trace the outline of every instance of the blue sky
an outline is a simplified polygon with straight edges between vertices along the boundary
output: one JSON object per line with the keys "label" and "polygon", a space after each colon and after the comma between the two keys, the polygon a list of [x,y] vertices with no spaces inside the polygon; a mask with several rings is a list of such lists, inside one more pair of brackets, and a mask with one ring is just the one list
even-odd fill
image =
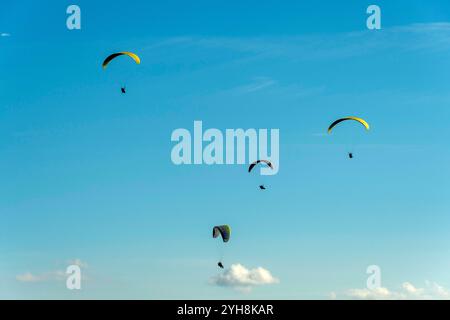
{"label": "blue sky", "polygon": [[[113,4],[109,1],[76,1],[82,12],[82,30],[68,31],[65,24],[67,3],[53,1],[2,1],[0,23],[0,47],[0,299],[68,298],[211,299],[327,299],[331,292],[345,299],[350,289],[365,288],[367,266],[374,264],[381,267],[383,287],[397,293],[405,281],[423,289],[433,282],[450,289],[449,182],[448,116],[450,68],[450,4],[446,1],[376,1],[382,11],[382,31],[366,30],[368,1],[296,1],[196,2],[168,1],[161,3],[138,1],[133,5]],[[271,188],[261,193],[254,185],[260,180],[247,174],[245,166],[174,166],[170,160],[172,130],[179,128],[192,129],[194,120],[202,120],[204,128],[280,128],[280,173],[264,179]],[[248,268],[262,267],[270,271],[280,283],[255,288],[246,293],[208,283],[217,275],[217,244],[210,236],[212,226],[227,223],[233,227],[232,241],[224,248],[227,265],[240,263]],[[67,291],[59,273],[73,259],[81,259],[86,279],[80,292]],[[331,137],[324,134],[331,120],[351,114],[366,118],[373,129],[367,134],[350,125]],[[137,67],[124,58],[102,71],[101,62],[110,53],[123,50],[137,52],[143,62]],[[356,158],[350,162],[346,155],[349,139],[354,144]],[[125,81],[128,93],[122,96],[118,90]],[[33,275],[38,281],[22,281],[25,274]]]}

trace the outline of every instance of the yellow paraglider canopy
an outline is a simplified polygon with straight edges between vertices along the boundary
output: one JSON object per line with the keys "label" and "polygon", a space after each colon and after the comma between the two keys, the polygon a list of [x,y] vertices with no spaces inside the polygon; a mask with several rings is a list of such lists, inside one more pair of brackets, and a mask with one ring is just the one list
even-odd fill
{"label": "yellow paraglider canopy", "polygon": [[127,52],[126,51],[122,52],[114,53],[108,56],[104,61],[102,65],[103,68],[106,68],[111,61],[117,57],[122,55],[126,55],[130,57],[138,64],[141,62],[139,56],[131,52]]}
{"label": "yellow paraglider canopy", "polygon": [[348,116],[350,117],[345,117],[337,120],[332,123],[329,127],[328,129],[328,133],[330,134],[335,126],[340,123],[344,121],[348,121],[351,120],[356,121],[360,123],[368,130],[370,129],[369,123],[364,120],[364,119],[352,116]]}

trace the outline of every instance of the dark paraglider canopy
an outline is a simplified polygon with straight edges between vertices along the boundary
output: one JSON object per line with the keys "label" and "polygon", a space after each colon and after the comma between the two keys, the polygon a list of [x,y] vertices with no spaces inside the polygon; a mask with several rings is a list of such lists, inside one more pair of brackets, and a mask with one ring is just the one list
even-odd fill
{"label": "dark paraglider canopy", "polygon": [[258,160],[250,164],[249,168],[248,169],[249,174],[257,164],[264,163],[272,169],[273,169],[273,166],[271,162],[267,160]]}
{"label": "dark paraglider canopy", "polygon": [[220,235],[222,238],[223,242],[228,242],[230,238],[231,232],[231,228],[227,225],[223,225],[221,226],[215,226],[213,229],[213,238],[217,238]]}
{"label": "dark paraglider canopy", "polygon": [[260,185],[259,188],[262,190],[266,190],[266,187],[264,185]]}
{"label": "dark paraglider canopy", "polygon": [[125,87],[121,87],[121,93],[125,94],[126,92],[126,88]]}
{"label": "dark paraglider canopy", "polygon": [[223,262],[218,262],[218,266],[223,269],[224,269],[224,267],[222,263]]}

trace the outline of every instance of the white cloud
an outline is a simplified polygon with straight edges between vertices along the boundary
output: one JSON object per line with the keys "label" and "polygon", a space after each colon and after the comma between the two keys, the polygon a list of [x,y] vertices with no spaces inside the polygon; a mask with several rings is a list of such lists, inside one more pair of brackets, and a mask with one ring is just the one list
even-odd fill
{"label": "white cloud", "polygon": [[239,91],[242,91],[246,93],[249,93],[261,90],[272,86],[277,83],[273,79],[266,77],[256,77],[252,83],[238,88]]}
{"label": "white cloud", "polygon": [[389,289],[382,287],[374,289],[351,289],[347,291],[346,296],[353,299],[368,300],[389,300],[400,299],[403,297],[402,296],[395,292],[391,292]]}
{"label": "white cloud", "polygon": [[409,282],[404,282],[399,290],[395,291],[382,287],[374,289],[349,289],[341,298],[345,298],[365,300],[411,300],[450,299],[450,291],[435,282],[425,281],[425,288],[418,288]]}
{"label": "white cloud", "polygon": [[244,266],[238,263],[239,264],[234,264],[228,269],[225,272],[214,277],[210,281],[211,283],[218,286],[231,287],[240,291],[247,292],[251,291],[252,287],[262,285],[275,284],[279,282],[278,278],[273,277],[269,270],[260,267],[252,269],[248,269]]}
{"label": "white cloud", "polygon": [[33,274],[29,272],[22,274],[16,276],[16,280],[20,282],[34,283],[38,282],[53,281],[61,281],[65,280],[67,276],[64,271],[60,270],[55,270],[57,271],[52,271],[39,274]]}
{"label": "white cloud", "polygon": [[426,285],[433,296],[435,296],[441,299],[450,299],[450,292],[449,290],[434,282],[432,282],[426,281]]}
{"label": "white cloud", "polygon": [[[201,48],[205,50],[219,50],[241,53],[237,56],[233,55],[235,61],[247,61],[257,59],[273,58],[290,59],[296,61],[325,60],[348,58],[370,54],[377,54],[395,49],[402,51],[421,51],[425,50],[440,51],[450,51],[450,23],[433,23],[413,24],[383,28],[383,33],[375,33],[368,30],[340,33],[329,35],[295,35],[279,37],[187,37],[166,39],[149,47],[149,50],[164,49],[170,47],[195,48]],[[171,52],[179,52],[179,50],[171,50]]]}
{"label": "white cloud", "polygon": [[[27,283],[33,283],[51,281],[64,281],[68,278],[65,270],[58,269],[53,271],[44,272],[39,274],[34,274],[30,272],[25,272],[27,273],[17,275],[16,278],[17,281]],[[65,262],[69,265],[76,265],[82,268],[87,268],[88,264],[80,259],[76,258],[77,259],[72,259]],[[88,279],[84,273],[82,275],[83,281]]]}
{"label": "white cloud", "polygon": [[27,273],[21,274],[16,276],[16,280],[20,282],[38,282],[43,281],[43,278],[39,276],[33,274],[29,272],[25,272]]}
{"label": "white cloud", "polygon": [[9,37],[12,36],[8,33],[1,33],[0,36],[3,37]]}
{"label": "white cloud", "polygon": [[424,293],[424,289],[420,289],[415,287],[415,286],[408,282],[406,282],[402,284],[402,286],[403,290],[408,294],[416,296],[420,296]]}
{"label": "white cloud", "polygon": [[69,260],[66,262],[70,265],[76,265],[80,267],[81,268],[88,268],[88,264],[85,262],[78,258],[70,260]]}

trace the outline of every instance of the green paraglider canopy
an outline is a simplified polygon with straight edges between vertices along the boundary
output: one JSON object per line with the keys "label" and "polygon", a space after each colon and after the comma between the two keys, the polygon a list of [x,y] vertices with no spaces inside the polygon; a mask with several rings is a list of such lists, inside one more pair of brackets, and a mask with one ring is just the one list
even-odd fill
{"label": "green paraglider canopy", "polygon": [[213,238],[215,238],[219,237],[219,234],[222,238],[223,242],[228,242],[230,238],[231,232],[231,228],[227,225],[223,225],[219,226],[215,226],[213,229]]}

